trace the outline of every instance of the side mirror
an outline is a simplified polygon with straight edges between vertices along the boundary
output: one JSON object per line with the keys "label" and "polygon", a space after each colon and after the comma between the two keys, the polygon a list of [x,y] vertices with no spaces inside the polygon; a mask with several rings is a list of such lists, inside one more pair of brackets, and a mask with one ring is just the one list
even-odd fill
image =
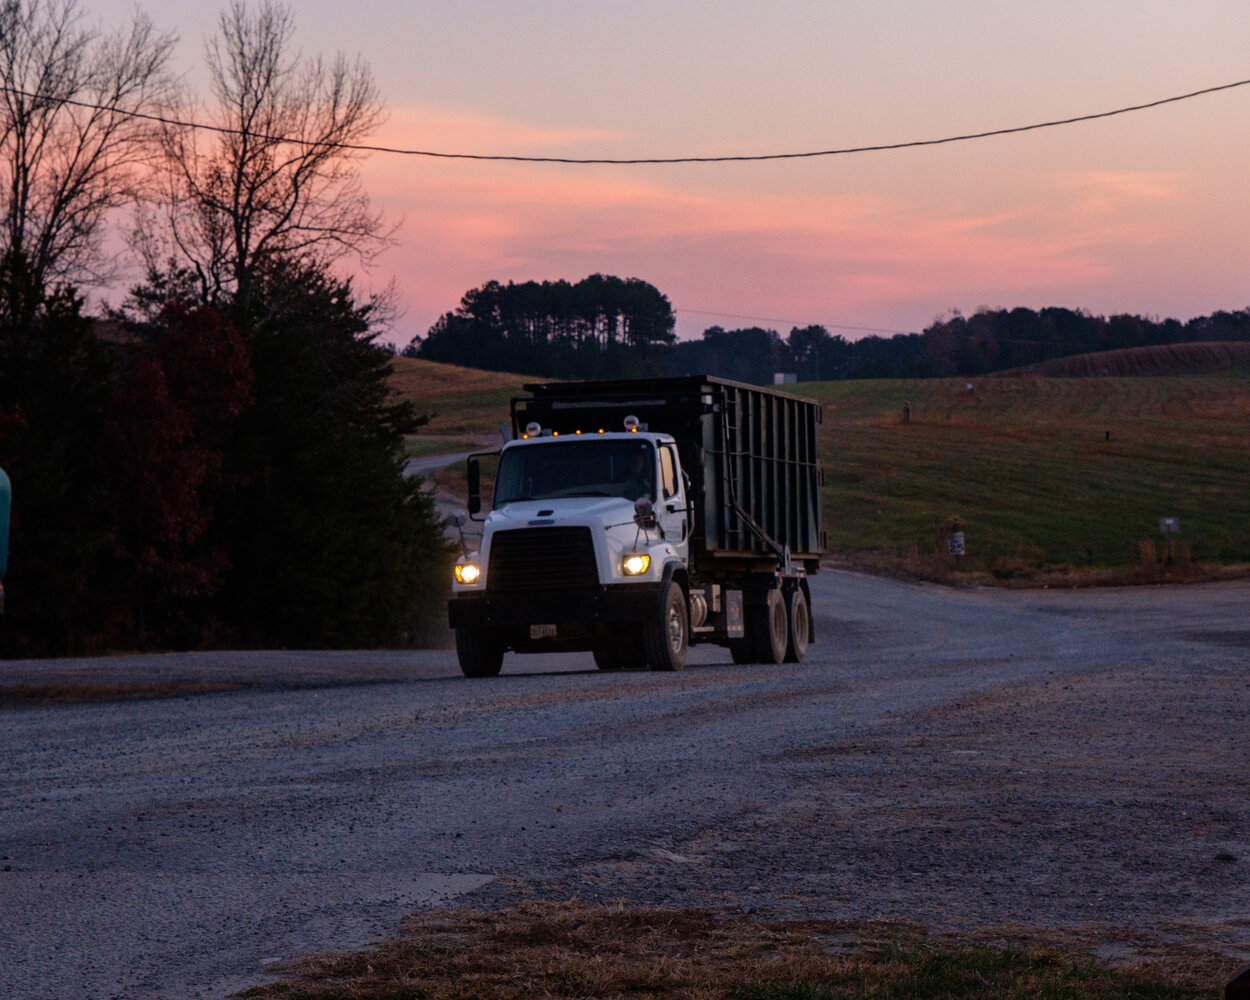
{"label": "side mirror", "polygon": [[471,457],[467,460],[466,467],[468,489],[467,508],[470,516],[478,514],[481,510],[480,487],[481,477],[479,460],[475,457]]}
{"label": "side mirror", "polygon": [[651,500],[645,496],[637,499],[634,503],[634,519],[637,525],[644,530],[650,530],[655,528],[657,524],[656,514]]}

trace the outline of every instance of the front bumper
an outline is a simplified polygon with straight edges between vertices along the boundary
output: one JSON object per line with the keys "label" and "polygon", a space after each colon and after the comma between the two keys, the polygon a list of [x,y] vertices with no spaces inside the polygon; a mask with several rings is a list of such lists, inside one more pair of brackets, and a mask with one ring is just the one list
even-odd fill
{"label": "front bumper", "polygon": [[661,585],[658,581],[603,585],[571,591],[533,591],[522,594],[481,592],[454,594],[449,601],[449,621],[452,628],[518,626],[545,624],[586,626],[649,621],[658,613]]}

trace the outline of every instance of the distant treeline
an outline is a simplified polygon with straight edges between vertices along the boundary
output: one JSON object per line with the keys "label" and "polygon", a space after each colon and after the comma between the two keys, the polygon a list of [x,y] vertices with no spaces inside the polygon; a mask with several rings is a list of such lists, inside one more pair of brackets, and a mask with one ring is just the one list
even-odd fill
{"label": "distant treeline", "polygon": [[1104,317],[1065,308],[980,310],[969,316],[953,313],[918,333],[866,337],[851,341],[818,325],[792,328],[787,336],[762,327],[728,330],[716,325],[705,330],[700,340],[677,342],[673,334],[674,316],[667,298],[645,281],[594,275],[572,285],[565,281],[500,285],[496,281],[466,293],[458,309],[441,317],[425,338],[414,338],[405,355],[487,369],[563,378],[604,378],[667,374],[709,374],[756,384],[772,383],[775,372],[793,373],[802,381],[814,380],[978,376],[1059,358],[1102,351],[1177,343],[1250,340],[1250,309],[1216,313],[1184,322],[1127,315]]}
{"label": "distant treeline", "polygon": [[675,340],[673,307],[659,291],[645,281],[594,274],[574,284],[562,280],[503,285],[494,281],[466,293],[456,311],[443,315],[424,338],[416,338],[404,352],[410,356],[492,370],[549,375],[562,378],[618,378],[663,373],[667,354]]}
{"label": "distant treeline", "polygon": [[[802,380],[974,376],[992,373],[1059,358],[1111,350],[1178,343],[1250,340],[1250,309],[1212,314],[1182,323],[1174,319],[1156,320],[1131,315],[1095,316],[1086,311],[1052,307],[1038,311],[1022,308],[978,311],[970,316],[955,314],[934,323],[921,334],[901,334],[890,337],[870,336],[852,342],[829,334],[821,327],[794,328],[786,340],[767,330],[780,346],[774,361],[790,361],[791,367],[774,369],[796,372]],[[750,333],[758,337],[760,331],[734,331],[729,337]]]}

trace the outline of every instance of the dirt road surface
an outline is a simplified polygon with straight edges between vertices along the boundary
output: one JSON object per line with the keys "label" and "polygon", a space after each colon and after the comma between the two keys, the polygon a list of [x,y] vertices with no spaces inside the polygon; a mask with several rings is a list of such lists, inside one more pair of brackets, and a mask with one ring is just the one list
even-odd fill
{"label": "dirt road surface", "polygon": [[1142,928],[1224,950],[1232,972],[1250,956],[1250,583],[1095,591],[952,591],[827,570],[812,581],[818,640],[804,665],[734,666],[720,649],[699,649],[681,674],[595,673],[589,656],[507,658],[499,679],[463,680],[449,651],[333,653],[247,652],[0,663],[0,690],[129,695],[85,704],[0,696],[0,994],[11,999],[218,997],[264,980],[277,963],[309,951],[352,947],[394,930],[404,914],[437,905],[498,906],[529,897],[725,908],[768,916],[893,917],[960,929],[1012,923],[1103,933]]}

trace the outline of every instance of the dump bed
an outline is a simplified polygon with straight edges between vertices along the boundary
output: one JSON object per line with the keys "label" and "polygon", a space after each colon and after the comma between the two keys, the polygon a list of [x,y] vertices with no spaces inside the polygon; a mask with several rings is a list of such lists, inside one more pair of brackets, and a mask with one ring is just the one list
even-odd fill
{"label": "dump bed", "polygon": [[519,435],[531,421],[562,434],[620,429],[626,416],[636,416],[647,431],[673,435],[684,468],[691,480],[690,496],[694,514],[690,553],[696,570],[740,569],[775,563],[785,549],[811,573],[817,572],[823,548],[817,430],[822,414],[818,403],[764,388],[703,375],[659,379],[528,384],[523,387],[530,395],[512,400],[513,433]]}

